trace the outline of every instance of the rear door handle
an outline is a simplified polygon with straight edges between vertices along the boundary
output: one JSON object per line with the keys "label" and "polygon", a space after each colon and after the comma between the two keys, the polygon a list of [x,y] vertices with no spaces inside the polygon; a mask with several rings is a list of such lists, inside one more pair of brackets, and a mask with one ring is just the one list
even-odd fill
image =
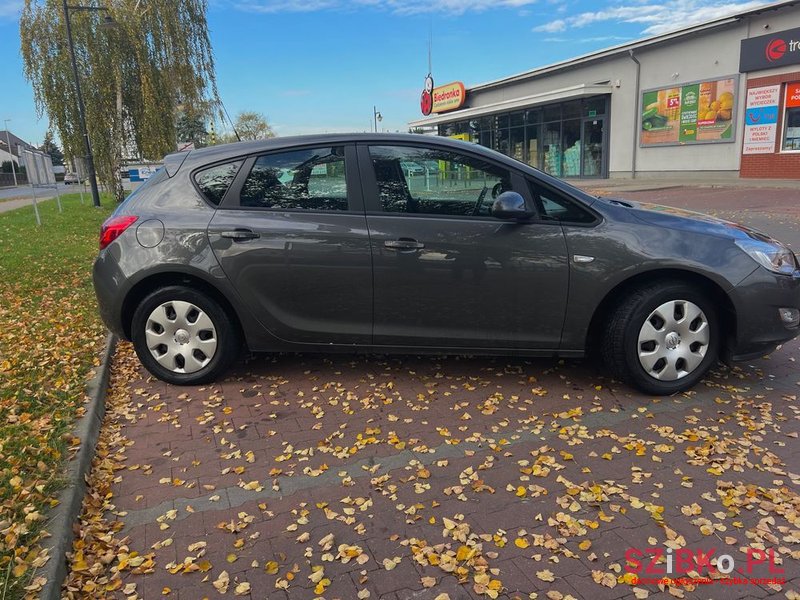
{"label": "rear door handle", "polygon": [[424,249],[424,244],[413,239],[405,238],[401,238],[397,240],[388,240],[384,241],[384,246],[388,249],[405,251],[421,249]]}
{"label": "rear door handle", "polygon": [[221,237],[231,239],[235,241],[245,241],[259,238],[261,235],[249,229],[236,229],[231,231],[224,231],[220,233]]}

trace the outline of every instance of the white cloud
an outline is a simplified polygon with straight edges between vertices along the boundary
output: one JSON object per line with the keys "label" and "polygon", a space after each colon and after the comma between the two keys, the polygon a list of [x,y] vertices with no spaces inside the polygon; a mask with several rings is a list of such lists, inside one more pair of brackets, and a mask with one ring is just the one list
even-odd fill
{"label": "white cloud", "polygon": [[557,19],[535,27],[533,31],[553,33],[582,28],[600,22],[625,23],[643,24],[642,35],[655,35],[708,21],[723,18],[729,15],[768,4],[768,0],[759,0],[735,1],[710,5],[700,0],[675,0],[669,3],[656,3],[651,0],[633,0],[625,4],[609,7],[601,10],[580,13],[569,17]]}
{"label": "white cloud", "polygon": [[234,0],[234,4],[238,9],[250,12],[267,13],[296,12],[311,12],[325,10],[349,10],[368,7],[401,15],[432,13],[463,14],[469,12],[480,12],[491,9],[503,8],[508,9],[520,9],[534,4],[538,0],[375,0],[238,0]]}
{"label": "white cloud", "polygon": [[558,19],[536,27],[535,26],[534,31],[538,32],[555,33],[565,31],[567,28],[567,21],[563,19]]}

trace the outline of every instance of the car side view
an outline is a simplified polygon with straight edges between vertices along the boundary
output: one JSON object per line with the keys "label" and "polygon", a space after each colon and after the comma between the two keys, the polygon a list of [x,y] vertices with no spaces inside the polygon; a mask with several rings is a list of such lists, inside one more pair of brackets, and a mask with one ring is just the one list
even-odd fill
{"label": "car side view", "polygon": [[479,354],[580,357],[594,350],[601,354],[614,376],[652,395],[672,394],[693,387],[719,359],[732,362],[762,356],[800,333],[800,264],[791,249],[761,233],[703,215],[664,207],[595,197],[502,154],[474,144],[432,136],[389,134],[327,134],[224,145],[166,156],[163,167],[125,201],[103,225],[93,279],[103,320],[112,331],[133,343],[141,362],[154,375],[173,384],[195,384],[219,379],[244,346],[255,352],[280,351]]}

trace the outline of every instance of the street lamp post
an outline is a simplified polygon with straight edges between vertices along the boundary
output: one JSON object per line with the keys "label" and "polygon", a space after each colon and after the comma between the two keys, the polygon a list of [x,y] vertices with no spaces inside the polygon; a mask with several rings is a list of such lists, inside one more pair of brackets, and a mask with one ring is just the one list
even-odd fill
{"label": "street lamp post", "polygon": [[[92,151],[85,116],[85,107],[81,91],[79,76],[76,59],[69,15],[69,10],[79,10],[102,11],[109,10],[105,7],[83,6],[68,6],[67,0],[63,0],[63,7],[65,18],[66,29],[75,83],[76,94],[78,102],[79,116],[82,134],[84,138],[84,143],[88,175],[94,207],[101,207]],[[110,18],[111,17],[107,17],[107,22]]]}
{"label": "street lamp post", "polygon": [[4,123],[6,131],[6,139],[7,143],[8,151],[11,156],[11,165],[13,177],[14,185],[16,188],[18,184],[16,174],[14,158],[14,154],[11,148],[9,131],[8,127],[8,123],[12,119],[5,119]]}
{"label": "street lamp post", "polygon": [[381,113],[377,110],[376,106],[373,106],[373,115],[374,127],[376,134],[378,131],[378,122],[382,121],[382,117]]}

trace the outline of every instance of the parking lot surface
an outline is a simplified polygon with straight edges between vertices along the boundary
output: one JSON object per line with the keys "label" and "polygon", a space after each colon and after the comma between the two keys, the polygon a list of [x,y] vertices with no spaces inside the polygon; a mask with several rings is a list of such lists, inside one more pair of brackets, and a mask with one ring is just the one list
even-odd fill
{"label": "parking lot surface", "polygon": [[[147,377],[125,343],[116,354],[117,373],[128,372],[127,393],[118,394],[105,427],[114,427],[123,460],[111,490],[119,535],[128,536],[118,597],[199,599],[205,597],[386,599],[425,598],[639,598],[652,597],[731,598],[796,597],[800,584],[800,469],[799,340],[795,340],[768,357],[730,369],[720,366],[691,392],[661,399],[643,395],[607,377],[598,362],[516,358],[323,355],[252,356],[242,360],[225,380],[209,386],[178,388]],[[800,193],[789,190],[672,190],[627,193],[626,197],[691,208],[749,223],[800,248]]]}

